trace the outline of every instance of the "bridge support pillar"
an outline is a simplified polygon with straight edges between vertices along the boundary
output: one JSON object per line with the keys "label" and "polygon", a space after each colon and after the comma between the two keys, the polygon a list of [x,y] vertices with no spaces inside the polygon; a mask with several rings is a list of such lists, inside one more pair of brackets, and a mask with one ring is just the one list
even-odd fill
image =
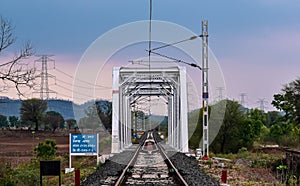
{"label": "bridge support pillar", "polygon": [[187,90],[186,73],[186,69],[181,67],[179,67],[180,69],[180,131],[180,138],[179,136],[180,142],[180,151],[183,152],[188,152],[188,118],[187,95]]}
{"label": "bridge support pillar", "polygon": [[112,107],[113,111],[112,116],[112,138],[111,149],[111,153],[119,153],[120,151],[120,138],[119,140],[120,133],[121,131],[119,130],[121,125],[119,116],[120,114],[120,107],[119,102],[120,98],[119,81],[119,67],[114,67],[113,70],[113,81],[112,100]]}

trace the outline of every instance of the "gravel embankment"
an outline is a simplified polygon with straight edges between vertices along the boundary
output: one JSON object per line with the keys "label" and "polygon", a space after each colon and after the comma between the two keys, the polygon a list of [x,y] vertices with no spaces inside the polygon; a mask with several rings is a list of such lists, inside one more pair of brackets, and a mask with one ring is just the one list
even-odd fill
{"label": "gravel embankment", "polygon": [[[100,166],[100,168],[93,173],[88,176],[82,183],[83,186],[90,186],[109,185],[113,185],[113,183],[107,183],[110,181],[106,179],[109,177],[116,177],[120,175],[133,156],[134,155],[134,151],[126,151],[121,153],[114,156],[108,160],[106,160],[104,164]],[[139,143],[142,143],[145,139],[147,135],[144,135],[139,141]],[[113,180],[111,181],[115,181],[117,180]]]}
{"label": "gravel embankment", "polygon": [[[125,167],[126,167],[126,164],[129,163],[130,160],[134,153],[133,151],[126,151],[114,156],[108,160],[106,160],[104,164],[97,170],[93,173],[88,176],[82,183],[83,186],[96,186],[108,184],[106,180],[109,177],[115,177],[120,175]],[[109,185],[111,185],[114,183],[110,183]]]}
{"label": "gravel embankment", "polygon": [[196,159],[193,157],[189,157],[182,153],[175,153],[175,155],[173,151],[172,155],[173,154],[170,158],[171,161],[181,174],[188,184],[190,186],[218,186],[221,184],[206,174],[202,172],[202,171],[197,163]]}

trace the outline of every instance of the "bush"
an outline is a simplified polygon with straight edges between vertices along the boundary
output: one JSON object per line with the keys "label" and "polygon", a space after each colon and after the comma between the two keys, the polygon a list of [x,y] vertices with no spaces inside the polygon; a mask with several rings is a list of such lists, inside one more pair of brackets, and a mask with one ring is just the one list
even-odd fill
{"label": "bush", "polygon": [[38,161],[34,160],[32,162],[28,163],[21,164],[18,168],[13,171],[13,177],[15,182],[14,185],[26,185],[35,186],[39,186],[39,179],[40,181],[39,174],[39,168]]}
{"label": "bush", "polygon": [[46,139],[44,143],[43,142],[39,142],[38,146],[34,148],[34,152],[36,153],[36,157],[40,159],[44,159],[48,160],[56,158],[55,157],[57,148],[56,143],[56,141],[51,139]]}

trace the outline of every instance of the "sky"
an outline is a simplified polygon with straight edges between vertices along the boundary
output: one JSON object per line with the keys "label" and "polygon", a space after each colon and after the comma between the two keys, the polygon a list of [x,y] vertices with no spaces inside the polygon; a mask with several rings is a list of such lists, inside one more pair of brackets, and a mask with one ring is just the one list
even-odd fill
{"label": "sky", "polygon": [[[273,94],[280,93],[283,85],[300,77],[300,21],[300,0],[229,0],[225,1],[181,0],[153,0],[153,20],[168,21],[182,26],[197,34],[201,34],[201,21],[205,19],[209,21],[209,46],[216,57],[223,73],[226,84],[224,95],[228,98],[240,101],[240,93],[246,93],[246,107],[259,107],[258,99],[266,99],[266,109],[270,110],[274,109],[271,105]],[[12,53],[16,52],[22,44],[29,40],[33,45],[37,54],[51,54],[55,62],[55,70],[50,64],[49,71],[59,80],[64,82],[52,82],[49,88],[58,92],[57,97],[67,99],[72,99],[71,85],[82,56],[87,49],[98,37],[123,24],[149,19],[149,0],[60,0],[28,0],[24,1],[14,0],[1,0],[0,15],[9,20],[14,26],[18,43],[8,50]],[[104,86],[100,91],[111,94],[110,81],[105,81],[106,77],[100,77],[101,81],[97,83]],[[14,91],[2,92],[1,96],[15,97]],[[0,54],[0,64],[8,57]],[[83,82],[82,86],[91,86]],[[108,71],[106,76],[110,76]],[[177,38],[181,40],[186,38]]]}

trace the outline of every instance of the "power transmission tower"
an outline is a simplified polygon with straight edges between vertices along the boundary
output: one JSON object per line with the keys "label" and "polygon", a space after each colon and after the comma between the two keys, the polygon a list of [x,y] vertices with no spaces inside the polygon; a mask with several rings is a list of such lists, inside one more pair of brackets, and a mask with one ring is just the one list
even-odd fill
{"label": "power transmission tower", "polygon": [[240,100],[240,104],[243,106],[245,106],[246,101],[245,100],[245,99],[247,95],[246,93],[241,93],[240,95],[241,99]]}
{"label": "power transmission tower", "polygon": [[218,101],[221,101],[223,98],[223,91],[225,90],[224,87],[217,87],[218,95]]}
{"label": "power transmission tower", "polygon": [[265,98],[262,99],[258,99],[258,101],[256,102],[258,102],[260,106],[259,105],[260,110],[264,111],[266,107],[265,108],[265,104],[269,103],[266,101],[265,102]]}
{"label": "power transmission tower", "polygon": [[51,75],[53,74],[48,73],[48,62],[52,62],[55,63],[55,61],[49,57],[54,56],[52,55],[36,55],[41,58],[37,59],[39,60],[35,60],[35,63],[39,62],[42,64],[41,71],[41,73],[36,77],[40,77],[41,78],[40,89],[39,91],[35,91],[34,93],[40,93],[40,97],[43,101],[44,99],[48,100],[49,99],[49,95],[50,93],[55,94],[57,92],[50,89],[49,88],[48,78],[52,78],[55,79],[55,76]]}

